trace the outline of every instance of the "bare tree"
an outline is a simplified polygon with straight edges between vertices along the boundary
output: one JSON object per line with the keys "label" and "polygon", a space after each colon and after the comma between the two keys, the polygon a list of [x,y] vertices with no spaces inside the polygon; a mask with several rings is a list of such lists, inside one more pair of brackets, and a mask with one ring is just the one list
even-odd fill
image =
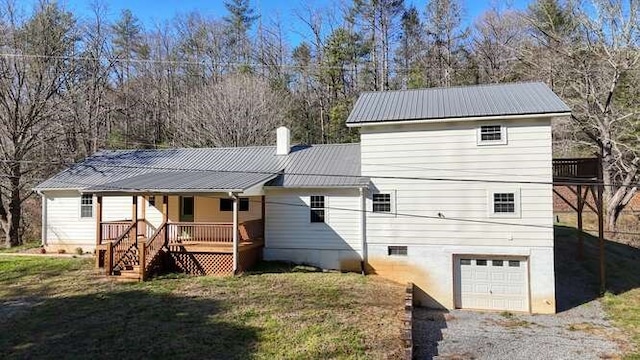
{"label": "bare tree", "polygon": [[250,74],[230,75],[218,83],[210,83],[192,91],[191,95],[186,96],[176,117],[178,119],[174,125],[174,135],[178,144],[189,146],[229,147],[270,144],[273,134],[273,130],[284,123],[288,105],[286,93],[279,92],[271,88],[268,82]]}
{"label": "bare tree", "polygon": [[57,136],[53,129],[59,113],[62,109],[60,96],[66,76],[72,73],[67,58],[73,51],[75,42],[74,21],[71,14],[63,11],[54,3],[41,3],[33,15],[24,21],[19,19],[13,6],[9,3],[3,10],[3,30],[0,41],[3,50],[14,55],[0,57],[0,160],[0,224],[5,234],[7,246],[19,245],[22,241],[20,231],[23,202],[29,197],[34,175],[38,174],[42,167],[38,161],[43,154],[47,154],[47,148],[56,142]]}
{"label": "bare tree", "polygon": [[559,32],[547,22],[530,19],[537,31],[549,39],[544,42],[553,52],[557,65],[554,70],[554,87],[571,107],[574,115],[575,143],[590,147],[602,156],[608,228],[614,229],[622,211],[636,193],[640,163],[640,142],[638,136],[640,110],[637,104],[640,93],[637,85],[640,80],[640,52],[637,47],[640,42],[640,5],[637,1],[611,0],[597,0],[592,3],[593,12],[581,7],[567,9],[576,25],[570,34]]}

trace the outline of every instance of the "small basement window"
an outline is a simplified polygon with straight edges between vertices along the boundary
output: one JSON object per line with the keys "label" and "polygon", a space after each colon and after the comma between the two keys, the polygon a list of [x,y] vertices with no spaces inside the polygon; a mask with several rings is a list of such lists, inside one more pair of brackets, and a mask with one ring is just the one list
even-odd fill
{"label": "small basement window", "polygon": [[407,246],[388,246],[388,255],[391,256],[407,256]]}
{"label": "small basement window", "polygon": [[93,216],[93,194],[82,194],[81,197],[81,203],[80,214],[81,218],[92,218]]}
{"label": "small basement window", "polygon": [[310,222],[315,223],[321,223],[325,222],[325,196],[310,196]]}
{"label": "small basement window", "polygon": [[391,211],[391,194],[387,193],[378,193],[373,195],[373,212],[390,213]]}
{"label": "small basement window", "polygon": [[479,145],[494,144],[507,144],[506,128],[501,125],[483,125],[478,128],[478,138],[477,140]]}
{"label": "small basement window", "polygon": [[[228,212],[233,211],[233,199],[229,198],[221,198],[220,200],[220,204],[219,208],[221,212]],[[238,201],[238,211],[249,211],[249,198],[239,198]]]}

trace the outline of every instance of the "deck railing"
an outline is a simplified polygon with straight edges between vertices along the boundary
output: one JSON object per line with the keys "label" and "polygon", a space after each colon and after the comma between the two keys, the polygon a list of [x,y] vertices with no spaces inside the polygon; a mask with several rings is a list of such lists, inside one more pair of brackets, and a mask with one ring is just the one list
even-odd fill
{"label": "deck railing", "polygon": [[166,228],[168,235],[169,242],[183,242],[187,241],[202,242],[233,242],[233,224],[227,223],[200,223],[179,222],[175,223],[167,223]]}
{"label": "deck railing", "polygon": [[108,261],[107,272],[109,274],[116,268],[123,270],[128,265],[134,265],[137,261],[135,254],[130,253],[135,249],[137,240],[135,223],[130,223],[130,226],[126,230],[116,241],[107,243],[107,257]]}
{"label": "deck railing", "polygon": [[600,163],[598,158],[570,158],[566,159],[553,159],[553,175],[554,179],[572,179],[581,180],[592,179],[594,180],[599,178]]}
{"label": "deck railing", "polygon": [[139,251],[141,255],[140,262],[141,267],[140,270],[140,276],[143,281],[153,270],[153,263],[162,250],[167,244],[167,223],[163,223],[158,228],[154,235],[145,242],[142,242]]}
{"label": "deck railing", "polygon": [[101,229],[101,234],[102,236],[101,243],[105,241],[114,240],[118,239],[122,234],[126,232],[128,228],[132,225],[132,220],[120,220],[118,221],[106,221],[100,223]]}

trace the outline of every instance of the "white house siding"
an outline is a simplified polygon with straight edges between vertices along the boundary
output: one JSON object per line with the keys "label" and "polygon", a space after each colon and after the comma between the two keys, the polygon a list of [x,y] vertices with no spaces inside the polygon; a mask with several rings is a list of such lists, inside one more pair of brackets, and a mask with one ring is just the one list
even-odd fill
{"label": "white house siding", "polygon": [[[368,213],[367,218],[367,239],[370,270],[400,281],[413,281],[423,290],[427,304],[454,308],[453,257],[458,254],[495,255],[515,255],[529,257],[530,305],[533,312],[555,312],[555,301],[553,259],[553,219],[552,186],[547,184],[493,183],[489,181],[526,181],[550,183],[552,179],[551,127],[549,118],[525,120],[402,125],[361,127],[362,175],[372,176],[374,191],[389,192],[393,196],[395,214],[385,215]],[[512,190],[520,193],[521,212],[518,218],[491,217],[489,195],[491,190]],[[477,145],[477,128],[481,125],[506,125],[508,143],[504,145]],[[407,245],[408,256],[388,256],[388,245]],[[488,181],[450,181],[442,179],[471,179]],[[367,201],[367,210],[372,210],[371,197]]]}
{"label": "white house siding", "polygon": [[[94,251],[96,240],[96,199],[94,195],[94,209],[92,218],[80,218],[80,202],[81,196],[78,191],[46,191],[43,198],[46,203],[46,223],[43,228],[45,229],[45,246],[48,251],[56,251],[63,248],[67,253],[79,248],[86,252]],[[132,216],[132,196],[104,196],[103,201],[103,221],[130,220]],[[142,198],[139,198],[139,204],[142,204]],[[138,210],[140,217],[142,209]]]}
{"label": "white house siding", "polygon": [[[264,259],[269,260],[288,261],[316,266],[328,269],[336,269],[348,271],[360,271],[362,242],[360,225],[361,217],[360,207],[361,201],[359,190],[355,189],[321,189],[313,190],[269,189],[266,194],[266,241],[264,251]],[[325,195],[325,223],[310,223],[310,199],[312,195]]]}

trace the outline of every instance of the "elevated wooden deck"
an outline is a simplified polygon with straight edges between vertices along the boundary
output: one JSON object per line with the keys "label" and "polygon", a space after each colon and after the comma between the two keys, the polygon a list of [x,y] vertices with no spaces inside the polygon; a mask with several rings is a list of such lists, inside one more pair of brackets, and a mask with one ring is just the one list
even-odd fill
{"label": "elevated wooden deck", "polygon": [[601,179],[601,167],[599,158],[561,158],[559,159],[553,159],[553,182],[561,185],[569,183],[594,183]]}

